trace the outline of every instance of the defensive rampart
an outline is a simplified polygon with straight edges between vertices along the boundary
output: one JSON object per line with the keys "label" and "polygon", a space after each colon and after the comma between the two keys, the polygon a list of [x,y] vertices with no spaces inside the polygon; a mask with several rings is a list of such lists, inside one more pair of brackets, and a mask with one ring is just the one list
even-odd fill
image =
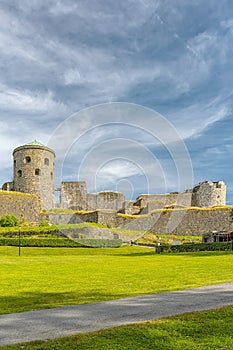
{"label": "defensive rampart", "polygon": [[25,194],[17,192],[0,191],[0,216],[7,214],[15,215],[19,219],[23,219],[30,222],[36,222],[40,220],[40,201],[36,195],[29,194]]}
{"label": "defensive rampart", "polygon": [[109,227],[118,227],[123,229],[127,229],[143,231],[148,231],[157,234],[163,234],[170,233],[178,235],[199,235],[206,232],[213,231],[226,231],[230,232],[233,231],[233,224],[230,213],[232,211],[233,207],[220,208],[222,209],[214,208],[182,209],[156,211],[150,215],[132,216],[114,213],[116,212],[100,211],[96,211],[92,213],[79,215],[81,214],[50,214],[49,219],[54,223],[77,223],[90,221],[106,225]]}

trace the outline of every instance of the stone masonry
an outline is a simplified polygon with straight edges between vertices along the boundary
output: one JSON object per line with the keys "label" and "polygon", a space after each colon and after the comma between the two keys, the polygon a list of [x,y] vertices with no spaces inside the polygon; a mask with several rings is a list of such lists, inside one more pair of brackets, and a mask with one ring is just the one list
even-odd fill
{"label": "stone masonry", "polygon": [[47,209],[51,209],[54,205],[54,161],[55,155],[54,151],[35,141],[31,143],[21,146],[17,148],[13,151],[14,167],[14,171],[13,190],[19,192],[25,193],[36,194],[40,198],[41,202],[42,208]]}
{"label": "stone masonry", "polygon": [[[197,186],[182,193],[174,192],[166,194],[142,194],[133,201],[127,201],[121,192],[105,191],[97,193],[88,193],[85,181],[75,181],[73,182],[62,182],[60,190],[60,203],[55,206],[62,208],[83,211],[94,211],[98,210],[133,215],[149,214],[159,209],[164,209],[198,207],[205,207],[224,206],[226,203],[226,185],[221,181],[216,182],[208,181],[204,181]],[[23,193],[34,194],[40,198],[42,208],[48,210],[55,207],[54,198],[54,166],[55,152],[47,147],[36,141],[18,147],[13,151],[14,169],[14,173],[13,182],[7,182],[3,185],[3,189],[7,191],[15,191]]]}

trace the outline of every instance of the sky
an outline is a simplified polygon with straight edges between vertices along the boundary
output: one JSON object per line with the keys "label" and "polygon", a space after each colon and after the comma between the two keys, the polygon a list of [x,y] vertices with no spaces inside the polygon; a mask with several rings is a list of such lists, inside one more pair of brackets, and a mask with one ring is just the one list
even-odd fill
{"label": "sky", "polygon": [[173,191],[182,191],[208,179],[214,181],[223,180],[227,185],[227,202],[232,204],[233,192],[232,164],[233,160],[233,109],[233,2],[229,0],[197,0],[193,1],[181,0],[46,0],[0,0],[0,170],[0,184],[12,180],[12,150],[16,147],[35,140],[52,147],[56,153],[56,187],[60,181],[86,180],[89,192],[108,190],[123,191],[130,200],[141,193],[161,193]]}

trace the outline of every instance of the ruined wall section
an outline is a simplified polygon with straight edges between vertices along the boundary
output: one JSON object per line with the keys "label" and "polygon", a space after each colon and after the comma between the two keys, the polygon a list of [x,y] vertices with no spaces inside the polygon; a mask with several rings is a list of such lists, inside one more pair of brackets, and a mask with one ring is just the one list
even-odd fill
{"label": "ruined wall section", "polygon": [[14,190],[14,186],[13,181],[9,182],[5,182],[2,186],[2,190],[7,191],[13,191]]}
{"label": "ruined wall section", "polygon": [[226,186],[224,182],[222,181],[214,182],[210,181],[206,181],[201,183],[193,189],[192,202],[192,206],[201,207],[226,206]]}
{"label": "ruined wall section", "polygon": [[119,211],[119,212],[130,215],[136,215],[140,214],[141,208],[135,204],[135,201],[129,201],[131,200],[123,202],[122,210],[121,208]]}
{"label": "ruined wall section", "polygon": [[125,197],[122,193],[118,192],[108,191],[102,191],[104,192],[94,193],[95,194],[88,193],[87,195],[88,209],[91,210],[104,210],[117,211],[121,210],[125,201]]}
{"label": "ruined wall section", "polygon": [[101,209],[119,211],[123,206],[124,201],[125,203],[125,197],[122,193],[118,192],[109,191],[105,191],[103,192],[99,192],[97,196],[97,208],[95,209]]}
{"label": "ruined wall section", "polygon": [[117,211],[121,209],[125,200],[125,196],[119,192],[107,191],[96,193],[87,193],[86,183],[84,181],[80,182],[61,182],[60,201],[60,207],[75,210],[82,210],[86,211],[99,210],[110,210]]}
{"label": "ruined wall section", "polygon": [[82,182],[63,182],[61,183],[60,202],[60,207],[75,210],[87,210],[88,206],[87,201],[87,193],[86,184],[83,180]]}
{"label": "ruined wall section", "polygon": [[144,212],[142,213],[147,213],[155,209],[160,209],[164,207],[169,206],[175,205],[176,206],[187,207],[191,206],[192,194],[192,193],[188,191],[184,193],[179,193],[173,192],[169,194],[143,194],[136,198],[135,205],[137,205],[142,208],[144,208]]}
{"label": "ruined wall section", "polygon": [[0,191],[0,216],[7,214],[11,214],[15,216],[19,219],[23,219],[29,222],[36,222],[40,221],[40,212],[41,208],[39,198],[35,195],[25,194],[16,192],[12,192]]}
{"label": "ruined wall section", "polygon": [[98,205],[98,194],[96,193],[88,193],[87,196],[88,210],[96,210]]}
{"label": "ruined wall section", "polygon": [[212,231],[225,232],[233,232],[233,223],[230,215],[233,208],[219,209],[192,209],[184,211],[185,210],[165,210],[148,215],[147,217],[139,216],[130,217],[119,215],[117,213],[105,211],[101,211],[91,212],[84,215],[76,214],[49,214],[50,221],[55,224],[62,223],[96,222],[111,227],[116,227],[124,229],[143,231],[147,231],[156,234],[194,235],[200,235],[204,233]]}

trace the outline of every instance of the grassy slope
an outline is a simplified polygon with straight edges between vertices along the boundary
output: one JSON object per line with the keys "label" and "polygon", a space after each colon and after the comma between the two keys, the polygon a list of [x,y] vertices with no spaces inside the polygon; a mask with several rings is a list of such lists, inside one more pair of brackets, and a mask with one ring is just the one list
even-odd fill
{"label": "grassy slope", "polygon": [[8,313],[80,303],[87,303],[149,293],[155,293],[164,291],[175,290],[229,281],[233,281],[233,256],[231,252],[211,252],[165,255],[154,254],[154,250],[137,247],[124,247],[116,249],[86,249],[80,248],[76,249],[62,248],[21,248],[21,257],[17,256],[18,251],[16,247],[0,247],[0,273],[1,277],[0,292],[0,313]]}
{"label": "grassy slope", "polygon": [[[187,242],[187,243],[192,242],[201,242],[202,238],[201,236],[190,236],[166,234],[154,234],[143,231],[131,230],[126,230],[119,228],[109,228],[114,233],[122,234],[123,236],[127,236],[131,239],[135,240],[139,236],[144,234],[144,236],[136,241],[143,243],[150,243],[157,242],[166,243],[170,243],[173,241],[180,240],[182,243]],[[67,229],[71,229],[75,230],[80,229],[86,227],[90,227],[107,228],[107,226],[95,223],[84,222],[77,224],[64,224],[49,226],[41,226],[43,227],[35,226],[22,226],[20,229],[21,233],[28,233],[32,232],[39,233],[49,232],[58,230]],[[9,227],[0,227],[0,237],[15,233],[17,236],[20,228],[16,227],[11,228]]]}
{"label": "grassy slope", "polygon": [[153,349],[160,350],[208,350],[228,350],[233,349],[233,335],[232,331],[233,323],[233,307],[221,308],[223,309],[201,312],[197,312],[134,325],[115,328],[58,339],[47,341],[38,341],[22,345],[18,345],[3,347],[2,350],[15,350],[24,348],[26,350],[48,350],[53,349],[60,350],[67,349],[72,350],[76,349],[83,350],[149,350]]}

